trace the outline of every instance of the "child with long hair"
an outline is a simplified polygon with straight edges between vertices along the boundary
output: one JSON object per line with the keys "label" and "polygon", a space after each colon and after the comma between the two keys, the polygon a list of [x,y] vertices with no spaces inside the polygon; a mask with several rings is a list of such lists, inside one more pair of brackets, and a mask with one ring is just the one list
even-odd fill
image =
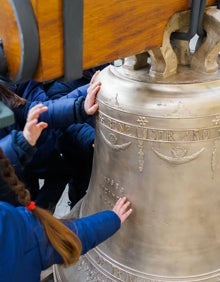
{"label": "child with long hair", "polygon": [[30,194],[23,184],[16,175],[13,168],[8,160],[0,148],[0,280],[10,282],[21,282],[26,281],[35,282],[40,281],[40,274],[42,270],[46,269],[54,264],[63,264],[67,266],[74,264],[78,261],[80,255],[85,253],[113,235],[120,227],[122,222],[126,220],[131,213],[130,202],[124,197],[118,200],[112,210],[101,211],[93,215],[78,219],[70,219],[62,221],[55,218],[47,211],[36,206],[35,202],[31,201]]}

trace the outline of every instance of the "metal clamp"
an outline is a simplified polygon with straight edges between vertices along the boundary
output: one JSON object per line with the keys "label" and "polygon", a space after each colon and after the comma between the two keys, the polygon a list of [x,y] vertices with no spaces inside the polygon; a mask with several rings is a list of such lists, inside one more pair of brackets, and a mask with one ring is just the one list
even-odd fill
{"label": "metal clamp", "polygon": [[14,11],[19,31],[20,38],[21,44],[21,62],[19,70],[15,78],[10,78],[10,75],[8,74],[6,58],[4,52],[4,42],[1,42],[0,51],[0,77],[2,81],[18,83],[24,81],[31,79],[34,75],[38,65],[40,45],[39,42],[38,28],[32,6],[29,0],[10,0],[11,5]]}
{"label": "metal clamp", "polygon": [[195,0],[193,1],[192,2],[192,7],[191,14],[189,31],[187,33],[183,32],[174,32],[171,36],[171,40],[173,39],[184,40],[188,41],[193,38],[194,35],[198,34],[200,38],[204,36],[204,31],[202,27],[203,18],[206,5],[206,0]]}
{"label": "metal clamp", "polygon": [[64,33],[64,79],[67,81],[75,79],[82,77],[82,58],[83,50],[82,46],[83,38],[83,2],[85,1],[79,0],[64,0],[63,3]]}

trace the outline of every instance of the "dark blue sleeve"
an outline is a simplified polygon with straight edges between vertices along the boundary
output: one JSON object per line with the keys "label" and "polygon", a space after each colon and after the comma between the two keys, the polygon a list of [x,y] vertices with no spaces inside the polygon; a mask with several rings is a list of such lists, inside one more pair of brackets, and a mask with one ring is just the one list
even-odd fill
{"label": "dark blue sleeve", "polygon": [[48,111],[41,114],[39,118],[39,121],[47,122],[50,128],[58,128],[67,127],[73,123],[81,123],[85,122],[88,116],[85,112],[84,107],[84,101],[85,99],[82,95],[78,98],[67,98],[66,96],[56,100],[50,100],[42,102],[42,101],[27,102],[24,106],[14,109],[16,120],[22,129],[23,125],[24,126],[29,110],[36,105],[40,103],[48,107]]}
{"label": "dark blue sleeve", "polygon": [[25,138],[22,131],[13,130],[11,133],[12,137],[12,148],[16,151],[18,158],[23,166],[27,165],[33,158],[33,157],[37,150],[36,146],[31,146]]}
{"label": "dark blue sleeve", "polygon": [[[81,241],[82,245],[82,255],[106,240],[114,234],[120,228],[121,222],[118,216],[112,211],[103,211],[92,215],[78,219],[72,219],[64,220],[63,223],[78,236]],[[63,261],[60,255],[48,241],[47,235],[46,236],[41,224],[35,220],[34,224],[40,252],[42,261],[43,269],[47,268],[53,264],[59,264],[63,262]]]}
{"label": "dark blue sleeve", "polygon": [[30,146],[23,136],[23,134],[21,131],[13,130],[11,133],[4,137],[0,139],[0,146],[3,151],[4,155],[7,157],[14,168],[18,176],[21,174],[24,167],[27,163],[31,161],[37,149],[34,147]]}
{"label": "dark blue sleeve", "polygon": [[74,232],[75,232],[81,241],[82,245],[82,254],[84,254],[90,250],[106,240],[114,234],[120,228],[121,224],[120,218],[114,212],[109,210],[110,211],[103,211],[89,216],[74,220],[69,221],[64,223]]}
{"label": "dark blue sleeve", "polygon": [[9,160],[12,165],[16,171],[16,172],[19,171],[20,173],[22,166],[16,152],[13,147],[12,144],[12,135],[10,134],[0,139],[0,147],[2,150],[4,154]]}
{"label": "dark blue sleeve", "polygon": [[47,122],[49,126],[55,128],[66,127],[72,124],[73,123],[81,123],[85,122],[86,118],[88,117],[84,109],[84,97],[74,98],[67,98],[66,96],[56,100],[52,100],[42,103],[43,104],[48,107],[48,111],[45,112],[41,114],[39,120]]}

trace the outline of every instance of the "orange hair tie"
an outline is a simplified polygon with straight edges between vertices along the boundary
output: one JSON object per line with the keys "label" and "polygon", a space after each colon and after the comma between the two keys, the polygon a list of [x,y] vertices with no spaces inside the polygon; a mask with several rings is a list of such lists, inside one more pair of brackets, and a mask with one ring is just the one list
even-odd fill
{"label": "orange hair tie", "polygon": [[29,211],[33,211],[34,210],[36,206],[34,201],[31,201],[26,207]]}

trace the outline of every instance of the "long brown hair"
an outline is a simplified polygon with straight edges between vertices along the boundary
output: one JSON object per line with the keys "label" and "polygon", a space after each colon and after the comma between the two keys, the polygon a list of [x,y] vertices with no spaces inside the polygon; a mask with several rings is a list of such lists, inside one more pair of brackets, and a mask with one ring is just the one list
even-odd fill
{"label": "long brown hair", "polygon": [[1,101],[11,109],[13,109],[25,104],[26,103],[26,99],[22,98],[16,94],[12,91],[5,87],[4,85],[0,84],[0,101]]}
{"label": "long brown hair", "polygon": [[[78,237],[59,220],[57,219],[51,214],[46,210],[43,209],[36,206],[36,207],[32,212],[39,220],[41,223],[49,240],[53,246],[62,257],[65,265],[68,266],[74,264],[78,261],[81,254],[81,243]],[[4,181],[7,185],[9,189],[13,190],[17,196],[18,201],[21,205],[26,206],[30,204],[31,200],[29,191],[25,187],[23,183],[17,177],[13,168],[10,164],[9,160],[5,156],[0,148],[0,170],[2,177]],[[3,200],[0,192],[0,200],[5,201]]]}

